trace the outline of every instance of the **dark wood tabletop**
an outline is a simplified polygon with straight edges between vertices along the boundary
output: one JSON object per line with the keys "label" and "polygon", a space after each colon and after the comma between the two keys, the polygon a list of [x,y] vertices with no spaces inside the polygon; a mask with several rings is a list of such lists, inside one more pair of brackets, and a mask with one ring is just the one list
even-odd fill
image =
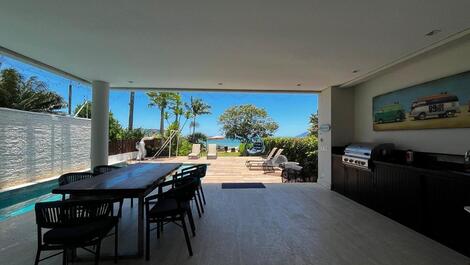
{"label": "dark wood tabletop", "polygon": [[137,197],[150,192],[156,188],[162,179],[170,174],[181,166],[181,163],[139,163],[111,171],[97,176],[93,178],[83,180],[61,186],[52,190],[52,193],[59,194],[86,195],[111,195]]}

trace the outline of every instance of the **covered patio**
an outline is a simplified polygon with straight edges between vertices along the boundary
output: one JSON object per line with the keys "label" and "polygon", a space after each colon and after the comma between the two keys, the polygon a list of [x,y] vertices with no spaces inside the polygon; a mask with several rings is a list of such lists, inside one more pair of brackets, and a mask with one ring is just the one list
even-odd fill
{"label": "covered patio", "polygon": [[[160,179],[150,179],[139,187],[113,189],[126,192],[122,216],[119,220],[119,255],[135,253],[138,244],[138,256],[131,259],[120,257],[118,264],[297,264],[380,265],[395,264],[446,265],[470,263],[470,239],[463,238],[470,234],[464,207],[470,205],[469,186],[470,152],[462,156],[470,148],[469,129],[463,126],[450,129],[374,131],[373,99],[377,96],[415,85],[470,71],[470,5],[467,0],[445,1],[438,0],[422,1],[316,1],[274,2],[266,0],[252,1],[194,1],[185,3],[172,1],[70,1],[66,2],[19,0],[2,3],[0,10],[0,52],[4,54],[90,86],[92,90],[91,148],[90,153],[91,166],[108,165],[109,111],[109,90],[194,91],[265,93],[314,93],[319,94],[318,183],[282,183],[279,172],[250,171],[244,165],[246,158],[199,159],[193,162],[210,164],[202,183],[207,201],[203,217],[195,216],[196,236],[190,238],[194,255],[188,256],[184,237],[177,226],[168,225],[158,241],[155,230],[150,233],[150,261],[144,260],[144,198],[156,192]],[[37,246],[35,213],[31,211],[0,223],[0,262],[13,265],[33,264]],[[357,142],[394,143],[395,158],[388,161],[367,160],[372,164],[381,165],[381,170],[372,167],[349,167],[343,164],[344,147]],[[411,150],[424,157],[439,154],[459,162],[459,170],[445,169],[437,158],[418,165],[405,162],[405,153]],[[223,182],[261,182],[267,187],[258,189],[221,189]],[[98,184],[85,187],[79,192],[91,190],[96,194],[124,179],[123,174]],[[113,264],[113,238],[104,241],[100,264]],[[75,264],[93,264],[93,255],[79,250]],[[138,169],[124,176],[128,184],[141,184]],[[147,163],[193,163],[185,158],[154,160]],[[139,191],[137,207],[130,207],[129,193]],[[61,256],[43,261],[39,264],[61,264]],[[175,173],[176,165],[166,175]]]}
{"label": "covered patio", "polygon": [[[162,237],[157,241],[155,230],[151,234],[151,259],[149,263],[143,259],[120,259],[118,264],[144,264],[157,263],[162,265],[173,264],[205,264],[209,265],[228,264],[310,264],[321,265],[338,264],[389,265],[404,264],[435,265],[440,264],[453,265],[468,264],[470,259],[396,222],[338,194],[327,190],[316,184],[305,184],[265,184],[267,189],[223,190],[219,184],[204,184],[207,200],[206,210],[202,218],[196,218],[196,237],[192,238],[194,257],[188,257],[182,233],[176,225],[166,226]],[[34,212],[17,217],[1,223],[0,258],[10,265],[30,264],[34,259],[36,245]],[[136,208],[131,209],[127,200],[126,202],[120,227],[121,236],[120,249],[121,254],[132,252],[135,248],[134,239]],[[76,264],[93,264],[93,255],[79,250]],[[112,255],[113,238],[104,241],[103,256]],[[61,256],[44,261],[42,264],[60,264]],[[113,264],[112,259],[103,258],[100,264]]]}

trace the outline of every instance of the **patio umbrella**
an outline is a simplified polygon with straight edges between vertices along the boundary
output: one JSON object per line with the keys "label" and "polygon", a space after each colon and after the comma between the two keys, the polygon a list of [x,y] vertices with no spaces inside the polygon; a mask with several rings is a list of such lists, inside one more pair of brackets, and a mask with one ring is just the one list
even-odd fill
{"label": "patio umbrella", "polygon": [[225,139],[225,136],[219,135],[210,137],[206,138],[209,140],[221,140]]}

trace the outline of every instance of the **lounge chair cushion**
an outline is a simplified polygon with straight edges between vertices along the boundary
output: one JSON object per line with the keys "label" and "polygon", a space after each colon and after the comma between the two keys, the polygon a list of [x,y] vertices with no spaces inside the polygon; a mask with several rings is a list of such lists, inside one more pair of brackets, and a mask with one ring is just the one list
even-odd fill
{"label": "lounge chair cushion", "polygon": [[110,216],[108,217],[103,217],[98,220],[81,225],[74,226],[68,227],[62,227],[54,228],[50,230],[45,233],[43,239],[45,243],[50,244],[65,244],[72,245],[90,241],[98,237],[102,237],[106,236],[109,232],[118,222],[118,218]]}

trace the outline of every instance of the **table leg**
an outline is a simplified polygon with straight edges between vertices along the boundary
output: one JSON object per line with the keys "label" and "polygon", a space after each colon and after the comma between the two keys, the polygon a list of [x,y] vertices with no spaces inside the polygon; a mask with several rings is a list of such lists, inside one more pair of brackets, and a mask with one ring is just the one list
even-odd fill
{"label": "table leg", "polygon": [[137,244],[138,254],[139,257],[142,257],[144,253],[143,254],[144,238],[144,198],[142,197],[138,197],[138,240]]}

